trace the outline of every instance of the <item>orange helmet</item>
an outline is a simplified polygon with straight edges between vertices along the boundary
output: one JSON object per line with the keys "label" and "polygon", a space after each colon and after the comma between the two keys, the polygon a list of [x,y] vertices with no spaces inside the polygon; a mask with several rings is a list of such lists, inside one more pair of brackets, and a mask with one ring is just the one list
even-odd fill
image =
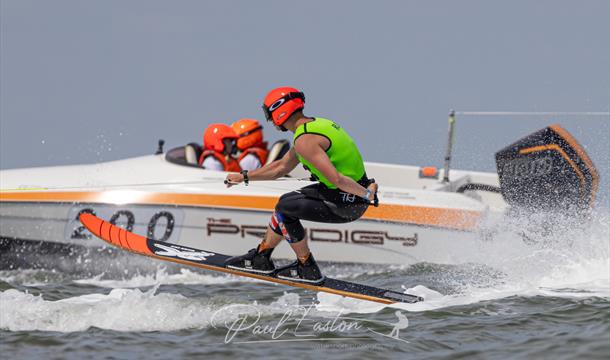
{"label": "orange helmet", "polygon": [[225,152],[225,147],[224,140],[227,139],[237,140],[238,137],[231,127],[224,124],[216,123],[208,126],[205,131],[203,136],[204,150],[213,150],[221,153]]}
{"label": "orange helmet", "polygon": [[263,143],[263,134],[262,127],[258,121],[254,119],[240,119],[231,125],[232,129],[234,130],[238,137],[237,144],[237,148],[242,151],[251,147],[261,147]]}
{"label": "orange helmet", "polygon": [[304,94],[297,89],[292,87],[279,87],[270,91],[265,98],[262,107],[267,121],[272,121],[275,125],[277,127],[285,131],[283,125],[290,116],[295,112],[304,108],[305,98]]}

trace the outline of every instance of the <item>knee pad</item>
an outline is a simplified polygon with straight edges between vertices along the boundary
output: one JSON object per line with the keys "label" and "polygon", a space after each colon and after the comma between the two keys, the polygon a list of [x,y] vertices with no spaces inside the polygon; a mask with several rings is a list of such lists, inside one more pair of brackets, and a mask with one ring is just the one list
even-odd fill
{"label": "knee pad", "polygon": [[287,242],[291,243],[295,243],[299,242],[304,239],[305,235],[305,231],[301,224],[298,220],[291,222],[285,222],[284,215],[277,211],[272,214],[270,225],[271,228],[276,234],[281,235],[285,238]]}

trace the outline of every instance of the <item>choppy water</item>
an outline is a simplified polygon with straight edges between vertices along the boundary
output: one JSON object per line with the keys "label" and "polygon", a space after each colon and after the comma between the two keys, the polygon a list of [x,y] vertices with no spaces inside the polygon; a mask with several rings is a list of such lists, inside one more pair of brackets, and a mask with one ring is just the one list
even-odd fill
{"label": "choppy water", "polygon": [[55,358],[59,359],[104,358],[185,358],[189,357],[242,358],[249,356],[271,359],[297,358],[468,358],[503,359],[509,358],[610,359],[610,243],[607,216],[595,221],[590,230],[579,238],[570,235],[551,243],[535,244],[525,253],[510,253],[510,236],[498,243],[486,243],[481,249],[481,261],[462,265],[416,264],[405,266],[342,265],[322,264],[327,275],[383,287],[405,290],[426,297],[423,303],[385,306],[267,283],[165,264],[130,255],[113,260],[92,272],[78,272],[78,266],[31,270],[0,270],[0,341],[3,358]]}

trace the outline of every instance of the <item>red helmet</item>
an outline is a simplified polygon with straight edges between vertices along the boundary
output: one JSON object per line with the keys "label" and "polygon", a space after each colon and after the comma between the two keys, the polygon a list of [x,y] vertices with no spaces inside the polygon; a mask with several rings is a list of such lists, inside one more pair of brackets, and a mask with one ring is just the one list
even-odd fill
{"label": "red helmet", "polygon": [[223,153],[225,150],[225,145],[223,141],[225,139],[231,139],[236,140],[238,137],[231,127],[224,124],[216,123],[208,126],[205,131],[203,136],[204,150],[212,150]]}
{"label": "red helmet", "polygon": [[293,113],[304,108],[305,98],[304,94],[297,89],[292,87],[279,87],[269,92],[265,98],[262,107],[267,121],[272,121],[277,127],[281,127]]}
{"label": "red helmet", "polygon": [[262,147],[263,141],[263,134],[262,127],[258,121],[254,119],[241,119],[231,125],[232,129],[234,130],[238,137],[237,144],[237,148],[242,151],[247,149],[251,147]]}

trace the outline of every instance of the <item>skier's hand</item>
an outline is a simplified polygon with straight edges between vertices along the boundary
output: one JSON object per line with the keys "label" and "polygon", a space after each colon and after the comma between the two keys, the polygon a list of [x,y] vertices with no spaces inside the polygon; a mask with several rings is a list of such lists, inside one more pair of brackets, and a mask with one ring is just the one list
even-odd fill
{"label": "skier's hand", "polygon": [[370,199],[372,204],[374,207],[378,207],[379,205],[379,200],[377,195],[378,189],[378,184],[374,182],[374,179],[373,181],[367,188],[372,194],[372,199]]}
{"label": "skier's hand", "polygon": [[229,173],[224,181],[224,182],[228,188],[243,182],[244,181],[244,177],[245,176],[240,173]]}

